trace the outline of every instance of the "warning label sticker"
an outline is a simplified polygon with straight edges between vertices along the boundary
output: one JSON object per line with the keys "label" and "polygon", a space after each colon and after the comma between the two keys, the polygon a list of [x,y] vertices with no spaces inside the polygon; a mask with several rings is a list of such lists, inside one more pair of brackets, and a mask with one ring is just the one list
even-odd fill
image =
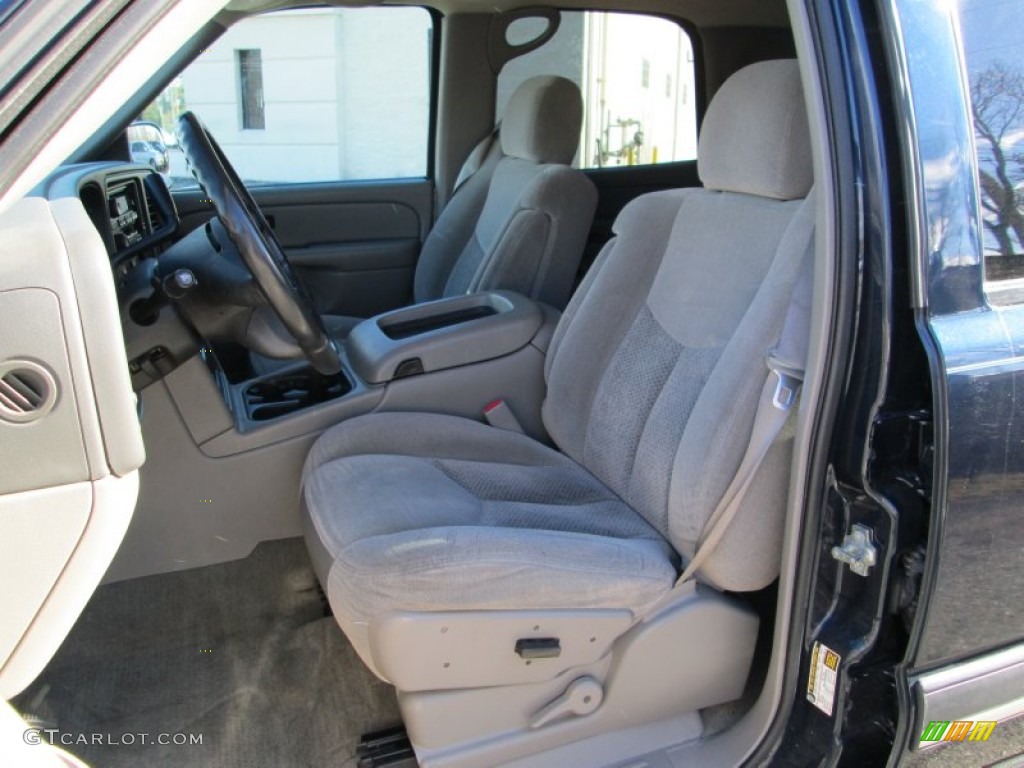
{"label": "warning label sticker", "polygon": [[833,711],[838,672],[841,657],[835,652],[819,642],[815,642],[812,655],[807,690],[807,699],[826,715],[831,716]]}

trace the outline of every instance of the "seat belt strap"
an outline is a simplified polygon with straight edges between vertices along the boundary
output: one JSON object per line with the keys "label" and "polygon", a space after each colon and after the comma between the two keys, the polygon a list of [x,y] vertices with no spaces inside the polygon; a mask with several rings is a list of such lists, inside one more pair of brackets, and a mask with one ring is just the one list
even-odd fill
{"label": "seat belt strap", "polygon": [[769,373],[761,394],[748,447],[732,481],[707,522],[695,553],[676,583],[676,587],[691,579],[721,541],[738,511],[755,476],[769,450],[782,430],[798,397],[804,371],[782,370],[776,366],[773,358],[770,354],[768,358]]}
{"label": "seat belt strap", "polygon": [[788,366],[784,369],[778,364],[773,354],[769,353],[767,360],[769,370],[757,408],[750,441],[736,474],[705,524],[694,555],[674,584],[665,594],[636,617],[636,621],[642,621],[659,613],[663,609],[671,605],[722,540],[739,509],[752,482],[767,453],[784,427],[798,399],[804,372]]}
{"label": "seat belt strap", "polygon": [[783,429],[798,398],[802,384],[809,340],[812,281],[813,230],[812,230],[795,280],[781,333],[775,347],[766,353],[768,373],[758,404],[750,441],[735,476],[705,524],[694,555],[675,584],[676,588],[692,578],[721,541],[739,509],[752,482],[766,455]]}
{"label": "seat belt strap", "polygon": [[500,132],[500,121],[490,134],[480,141],[469,154],[460,170],[452,190],[452,195],[477,172],[484,164],[488,155],[498,139]]}

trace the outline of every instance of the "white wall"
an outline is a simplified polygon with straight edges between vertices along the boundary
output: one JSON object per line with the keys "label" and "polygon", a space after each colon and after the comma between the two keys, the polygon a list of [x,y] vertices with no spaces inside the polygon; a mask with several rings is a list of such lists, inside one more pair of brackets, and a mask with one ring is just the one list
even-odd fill
{"label": "white wall", "polygon": [[[186,105],[203,119],[244,179],[256,181],[306,181],[420,176],[425,173],[429,95],[429,15],[421,9],[292,10],[248,19],[234,26],[183,73]],[[243,130],[236,50],[257,49],[261,50],[265,111],[265,130]]]}
{"label": "white wall", "polygon": [[[617,150],[631,141],[638,128],[632,125],[623,130],[615,127],[619,121],[638,120],[643,134],[643,143],[634,158],[635,164],[654,162],[656,153],[658,162],[696,158],[696,139],[694,97],[694,70],[691,44],[685,32],[673,22],[641,15],[621,14],[595,14],[589,17],[587,27],[587,82],[585,96],[588,113],[583,139],[592,156],[595,152],[596,140],[601,139],[609,150]],[[642,85],[643,60],[649,64],[648,87]],[[626,163],[625,159],[611,159],[608,164]]]}
{"label": "white wall", "polygon": [[338,117],[343,144],[340,173],[342,178],[396,178],[425,175],[426,169],[430,103],[429,80],[430,54],[429,43],[430,17],[423,9],[364,8],[340,12],[343,17],[339,42],[340,57],[338,75],[342,83]]}

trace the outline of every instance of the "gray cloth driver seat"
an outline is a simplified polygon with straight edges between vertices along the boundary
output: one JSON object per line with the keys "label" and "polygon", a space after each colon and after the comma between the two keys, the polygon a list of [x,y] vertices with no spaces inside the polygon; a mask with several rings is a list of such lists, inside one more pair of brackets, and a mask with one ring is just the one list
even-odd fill
{"label": "gray cloth driver seat", "polygon": [[[578,147],[583,109],[579,88],[567,78],[540,75],[527,80],[518,87],[508,102],[497,140],[483,143],[466,162],[476,169],[464,168],[457,189],[425,240],[415,271],[413,304],[475,292],[505,288],[562,309],[569,299],[596,207],[597,187],[580,171],[570,167]],[[330,334],[345,338],[360,318],[329,315],[323,318]]]}
{"label": "gray cloth driver seat", "polygon": [[[623,209],[607,244],[559,322],[546,359],[543,420],[557,451],[526,436],[458,417],[424,413],[380,413],[348,420],[327,431],[313,447],[304,470],[302,492],[307,544],[336,618],[366,664],[386,678],[376,664],[382,623],[388,616],[450,611],[609,610],[638,615],[665,595],[696,548],[705,524],[733,477],[745,452],[766,375],[765,353],[778,339],[798,274],[808,266],[813,240],[812,174],[808,134],[798,68],[789,60],[757,63],[728,79],[709,107],[700,140],[698,165],[704,187],[643,195]],[[725,537],[696,573],[699,581],[720,590],[743,591],[760,589],[777,577],[792,441],[784,436],[772,446]]]}

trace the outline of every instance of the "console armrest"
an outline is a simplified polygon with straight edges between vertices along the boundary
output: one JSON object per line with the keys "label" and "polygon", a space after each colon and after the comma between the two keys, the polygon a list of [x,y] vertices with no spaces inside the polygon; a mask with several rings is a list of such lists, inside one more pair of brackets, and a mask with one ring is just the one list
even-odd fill
{"label": "console armrest", "polygon": [[347,339],[346,346],[353,370],[365,383],[380,384],[398,378],[460,366],[504,356],[526,346],[543,326],[544,314],[535,302],[519,294],[507,291],[496,291],[462,296],[425,303],[382,314],[364,321],[355,327]]}

